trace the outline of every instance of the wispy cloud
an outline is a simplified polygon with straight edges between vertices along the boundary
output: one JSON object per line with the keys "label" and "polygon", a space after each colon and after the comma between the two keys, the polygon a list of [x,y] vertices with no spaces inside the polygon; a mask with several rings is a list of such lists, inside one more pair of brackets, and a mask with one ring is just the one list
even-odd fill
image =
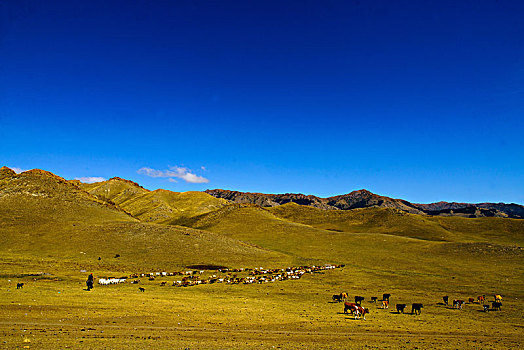
{"label": "wispy cloud", "polygon": [[10,169],[14,171],[14,172],[18,174],[23,172],[27,171],[27,169],[23,169],[16,167],[11,167]]}
{"label": "wispy cloud", "polygon": [[175,178],[181,179],[189,183],[208,183],[209,180],[201,176],[194,174],[191,170],[184,167],[170,166],[168,170],[158,170],[147,167],[143,167],[136,172],[140,174],[155,178],[168,178],[172,182],[176,182]]}
{"label": "wispy cloud", "polygon": [[102,177],[78,177],[74,179],[77,180],[78,180],[84,183],[92,183],[106,181],[106,179]]}

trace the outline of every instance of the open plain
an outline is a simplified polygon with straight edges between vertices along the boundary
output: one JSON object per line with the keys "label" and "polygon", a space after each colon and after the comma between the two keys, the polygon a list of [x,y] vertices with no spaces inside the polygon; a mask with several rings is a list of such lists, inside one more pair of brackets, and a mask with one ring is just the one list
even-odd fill
{"label": "open plain", "polygon": [[[113,179],[95,186],[66,180],[47,172],[35,170],[17,174],[3,167],[0,176],[0,345],[4,348],[56,349],[131,348],[219,349],[223,348],[312,349],[374,348],[379,349],[519,349],[524,344],[523,263],[524,220],[500,218],[433,217],[406,213],[395,209],[375,207],[351,210],[323,210],[290,203],[272,208],[243,204],[232,204],[201,193],[150,192],[129,181]],[[346,292],[350,303],[357,296],[364,296],[362,306],[370,310],[363,320],[344,312],[344,302],[334,301],[331,296]],[[338,268],[307,272],[295,279],[274,278],[288,267],[344,265]],[[224,279],[220,282],[204,283],[184,287],[172,285],[187,275],[170,275],[170,272],[198,271],[196,280]],[[264,282],[244,283],[247,277],[265,269],[275,269]],[[127,277],[125,284],[99,285],[98,280],[111,277]],[[490,306],[496,294],[502,296],[502,308],[496,311]],[[95,287],[88,292],[85,282],[89,273],[95,275]],[[411,303],[423,303],[421,315],[411,314]],[[382,308],[381,300],[384,293],[391,293],[389,309]],[[453,307],[453,299],[466,300],[461,310]],[[395,304],[407,304],[406,313],[397,313]],[[476,299],[486,295],[487,312]],[[448,295],[450,305],[444,305],[442,297]]]}

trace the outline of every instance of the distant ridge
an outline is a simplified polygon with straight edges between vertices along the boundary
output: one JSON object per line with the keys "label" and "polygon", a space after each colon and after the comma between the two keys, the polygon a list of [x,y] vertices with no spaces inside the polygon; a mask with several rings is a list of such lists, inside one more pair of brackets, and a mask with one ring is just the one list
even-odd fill
{"label": "distant ridge", "polygon": [[344,210],[372,207],[394,208],[408,213],[438,216],[458,216],[471,218],[482,217],[504,217],[520,219],[524,219],[524,206],[516,204],[494,203],[480,203],[474,204],[470,203],[442,202],[426,204],[419,204],[400,199],[396,199],[378,195],[364,189],[351,192],[347,194],[325,198],[309,195],[288,193],[282,194],[269,194],[242,192],[219,189],[205,190],[205,192],[217,198],[225,199],[235,203],[255,204],[264,207],[273,207],[292,202],[321,209]]}

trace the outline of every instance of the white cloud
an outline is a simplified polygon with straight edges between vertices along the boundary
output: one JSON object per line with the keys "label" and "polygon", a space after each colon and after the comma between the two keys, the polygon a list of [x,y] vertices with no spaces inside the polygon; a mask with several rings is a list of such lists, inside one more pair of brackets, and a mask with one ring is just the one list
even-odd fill
{"label": "white cloud", "polygon": [[106,179],[102,177],[78,177],[74,179],[77,180],[78,180],[84,183],[92,183],[106,181]]}
{"label": "white cloud", "polygon": [[27,171],[26,169],[22,169],[17,167],[11,167],[10,169],[14,171],[14,172],[18,174],[23,172]]}
{"label": "white cloud", "polygon": [[191,170],[184,167],[170,166],[168,170],[158,170],[147,167],[144,167],[138,170],[137,173],[151,177],[158,178],[169,178],[169,181],[176,182],[175,178],[183,179],[185,181],[189,183],[208,183],[209,180],[201,176],[194,174]]}

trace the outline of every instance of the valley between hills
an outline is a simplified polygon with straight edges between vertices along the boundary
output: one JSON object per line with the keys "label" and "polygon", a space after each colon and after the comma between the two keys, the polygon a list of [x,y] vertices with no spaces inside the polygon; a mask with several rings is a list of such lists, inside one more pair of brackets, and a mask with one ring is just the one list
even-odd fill
{"label": "valley between hills", "polygon": [[[134,182],[117,177],[103,182],[88,184],[62,178],[45,170],[31,170],[18,174],[4,166],[0,171],[0,339],[7,348],[83,348],[271,348],[294,349],[327,348],[461,348],[518,348],[523,346],[524,287],[523,278],[524,207],[517,204],[491,203],[447,203],[419,204],[377,195],[364,190],[329,198],[292,194],[272,195],[220,190],[193,192],[150,191]],[[181,288],[172,286],[180,277],[160,274],[154,279],[137,276],[138,284],[99,285],[90,291],[85,291],[85,281],[89,272],[99,278],[202,269],[202,279],[221,274],[225,279],[234,277],[227,270],[281,269],[300,266],[323,266],[327,264],[345,267],[305,274],[297,280],[280,280],[274,283],[217,283]],[[343,313],[343,303],[334,302],[331,297],[343,291],[351,297],[364,296],[363,306],[370,310],[365,321]],[[476,299],[483,294],[491,302],[495,293],[503,296],[502,310],[485,312]],[[422,315],[396,313],[396,303],[423,303]],[[391,305],[387,310],[370,301],[371,296],[380,296],[391,292]],[[441,302],[446,294],[452,299],[476,300],[459,309]],[[239,272],[237,279],[248,274]]]}

